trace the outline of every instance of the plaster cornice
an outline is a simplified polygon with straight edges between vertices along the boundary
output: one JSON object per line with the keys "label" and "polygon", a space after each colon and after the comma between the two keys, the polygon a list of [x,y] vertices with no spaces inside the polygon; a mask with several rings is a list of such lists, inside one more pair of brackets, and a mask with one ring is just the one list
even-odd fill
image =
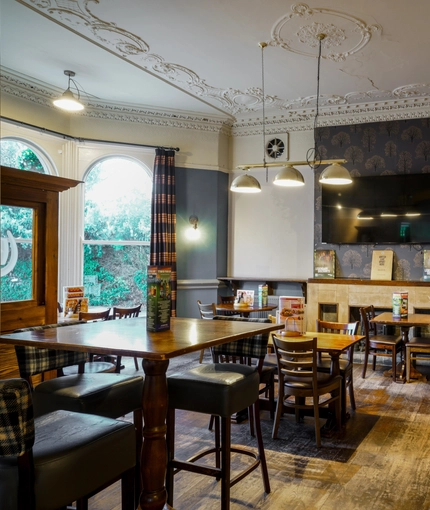
{"label": "plaster cornice", "polygon": [[[141,105],[123,104],[114,104],[89,98],[87,108],[82,112],[71,114],[95,119],[142,124],[154,126],[203,131],[235,136],[247,136],[261,134],[262,118],[257,116],[243,116],[234,120],[223,118],[218,115],[207,115],[190,112],[155,109]],[[410,96],[386,101],[365,102],[354,105],[349,104],[325,106],[320,108],[318,126],[346,125],[430,117],[430,98]],[[47,85],[33,81],[1,68],[0,83],[2,94],[6,94],[55,110],[51,100],[59,94]],[[313,130],[315,111],[313,105],[308,108],[277,112],[273,116],[269,110],[266,114],[266,131],[268,135],[286,131],[291,132],[296,131]]]}

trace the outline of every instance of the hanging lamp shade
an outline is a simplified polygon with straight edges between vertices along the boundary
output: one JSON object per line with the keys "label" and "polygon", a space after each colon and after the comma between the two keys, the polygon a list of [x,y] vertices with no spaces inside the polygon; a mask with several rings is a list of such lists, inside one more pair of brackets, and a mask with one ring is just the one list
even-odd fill
{"label": "hanging lamp shade", "polygon": [[295,187],[302,186],[305,184],[303,176],[299,170],[289,165],[285,165],[287,166],[282,167],[281,171],[275,176],[273,183],[276,185],[286,187]]}
{"label": "hanging lamp shade", "polygon": [[244,193],[256,193],[261,192],[261,188],[260,184],[257,179],[248,174],[242,174],[234,179],[229,189],[233,192]]}
{"label": "hanging lamp shade", "polygon": [[53,104],[57,107],[67,111],[80,111],[84,109],[84,105],[77,99],[75,97],[71,90],[67,89],[61,96],[53,101]]}
{"label": "hanging lamp shade", "polygon": [[322,171],[319,182],[323,184],[338,185],[344,185],[352,183],[352,180],[348,170],[343,166],[338,163],[332,163]]}

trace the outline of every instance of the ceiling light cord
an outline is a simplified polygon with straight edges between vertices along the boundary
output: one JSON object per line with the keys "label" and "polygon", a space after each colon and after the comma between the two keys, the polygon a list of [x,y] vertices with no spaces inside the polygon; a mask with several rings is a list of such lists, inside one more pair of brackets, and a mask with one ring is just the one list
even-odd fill
{"label": "ceiling light cord", "polygon": [[267,46],[267,43],[263,42],[260,42],[259,45],[261,49],[261,66],[262,74],[261,78],[262,88],[262,113],[263,117],[262,121],[263,137],[263,168],[265,168],[266,174],[266,184],[268,181],[268,168],[266,165],[266,144],[265,139],[266,141],[265,116],[265,81],[264,76],[265,78],[264,57],[264,50]]}
{"label": "ceiling light cord", "polygon": [[68,79],[68,90],[70,90],[71,82],[73,83],[74,87],[76,90],[78,98],[79,101],[80,99],[80,91],[78,85],[74,79],[73,80],[69,74]]}
{"label": "ceiling light cord", "polygon": [[322,53],[322,42],[326,35],[324,34],[318,34],[317,37],[319,40],[319,45],[317,69],[317,79],[316,102],[316,111],[314,121],[314,146],[307,151],[306,159],[308,162],[309,166],[315,170],[321,165],[321,156],[320,152],[318,148],[317,137],[317,131],[319,112],[320,85],[320,72]]}

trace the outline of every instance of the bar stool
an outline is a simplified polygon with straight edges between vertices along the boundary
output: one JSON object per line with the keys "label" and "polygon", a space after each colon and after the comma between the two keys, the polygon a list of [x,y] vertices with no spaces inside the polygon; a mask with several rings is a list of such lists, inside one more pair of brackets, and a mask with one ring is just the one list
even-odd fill
{"label": "bar stool", "polygon": [[[172,374],[168,379],[169,406],[167,416],[167,447],[168,455],[166,485],[168,494],[167,503],[173,507],[174,475],[183,470],[212,476],[221,481],[221,510],[230,509],[230,488],[260,466],[265,492],[270,494],[270,486],[262,437],[261,430],[259,404],[259,394],[260,376],[256,366],[228,363],[212,363],[199,365],[189,370]],[[201,451],[186,461],[175,458],[175,412],[176,408],[215,416],[215,447]],[[258,454],[248,448],[235,445],[231,447],[231,416],[236,413],[251,406],[253,407],[253,416],[258,449]],[[255,461],[231,480],[231,452],[248,455]],[[256,342],[248,344],[251,350],[248,355],[252,356],[252,349],[267,350],[268,335],[259,335],[260,341],[266,344],[264,348]],[[215,453],[215,466],[202,465],[196,462],[203,457]],[[244,339],[229,343],[230,354],[234,355],[232,345],[236,344],[239,351],[242,343],[249,339]]]}

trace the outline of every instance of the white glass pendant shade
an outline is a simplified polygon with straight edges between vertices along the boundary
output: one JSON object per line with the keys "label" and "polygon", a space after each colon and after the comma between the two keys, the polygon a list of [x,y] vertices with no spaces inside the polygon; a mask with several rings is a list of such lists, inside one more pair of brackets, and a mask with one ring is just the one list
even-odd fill
{"label": "white glass pendant shade", "polygon": [[343,166],[338,163],[333,163],[325,168],[321,174],[319,182],[323,184],[338,185],[344,185],[352,183],[352,180],[348,170]]}
{"label": "white glass pendant shade", "polygon": [[300,171],[293,167],[288,165],[283,167],[279,173],[278,173],[273,181],[275,185],[287,187],[295,187],[302,186],[305,184],[303,176]]}
{"label": "white glass pendant shade", "polygon": [[235,178],[231,184],[230,189],[232,192],[245,193],[256,193],[261,192],[261,187],[257,179],[248,174],[244,174]]}
{"label": "white glass pendant shade", "polygon": [[69,88],[62,95],[61,97],[53,101],[53,104],[57,107],[67,111],[79,111],[84,109],[84,105],[77,100]]}

